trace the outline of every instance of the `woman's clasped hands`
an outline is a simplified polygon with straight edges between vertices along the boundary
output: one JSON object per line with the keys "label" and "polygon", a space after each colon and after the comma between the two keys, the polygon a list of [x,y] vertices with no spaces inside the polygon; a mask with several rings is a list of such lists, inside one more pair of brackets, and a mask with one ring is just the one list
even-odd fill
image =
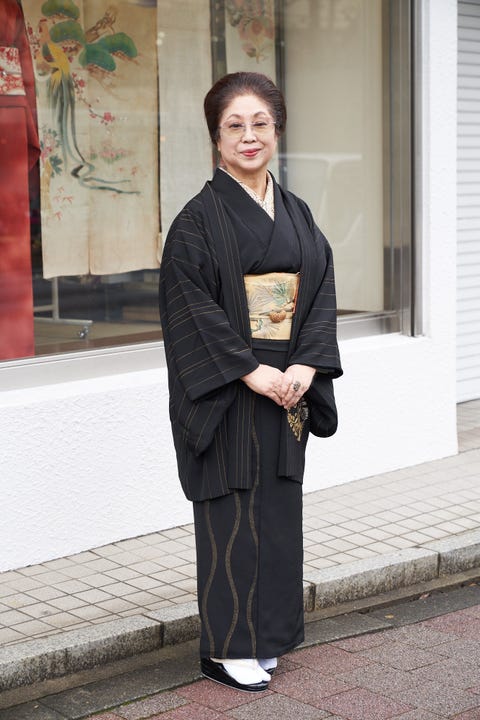
{"label": "woman's clasped hands", "polygon": [[296,364],[290,366],[283,372],[278,369],[261,363],[255,370],[241,378],[252,391],[270,398],[278,405],[283,407],[287,410],[296,405],[310,386],[316,371],[315,368],[306,365]]}

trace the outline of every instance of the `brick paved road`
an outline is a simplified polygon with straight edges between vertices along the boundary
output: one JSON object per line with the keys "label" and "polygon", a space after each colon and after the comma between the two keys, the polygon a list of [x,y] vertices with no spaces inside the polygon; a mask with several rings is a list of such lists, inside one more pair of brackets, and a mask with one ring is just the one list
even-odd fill
{"label": "brick paved road", "polygon": [[89,716],[88,720],[229,720],[318,720],[325,718],[332,720],[422,720],[454,719],[459,720],[480,720],[480,604],[413,624],[303,649],[292,653],[282,660],[268,690],[259,696],[235,691],[205,680],[151,696],[144,700],[122,705],[108,712]]}

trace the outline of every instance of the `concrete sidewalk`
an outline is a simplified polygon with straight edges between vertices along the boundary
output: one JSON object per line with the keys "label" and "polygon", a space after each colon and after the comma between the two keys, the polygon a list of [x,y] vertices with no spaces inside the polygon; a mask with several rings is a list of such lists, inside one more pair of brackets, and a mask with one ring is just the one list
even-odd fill
{"label": "concrete sidewalk", "polygon": [[[197,637],[199,625],[195,597],[195,557],[193,527],[189,525],[130,540],[123,541],[55,561],[0,574],[0,692],[5,692],[175,644]],[[462,572],[480,573],[480,400],[459,406],[459,455],[305,495],[304,523],[305,527],[305,608],[310,612],[425,582],[443,582],[438,578]]]}

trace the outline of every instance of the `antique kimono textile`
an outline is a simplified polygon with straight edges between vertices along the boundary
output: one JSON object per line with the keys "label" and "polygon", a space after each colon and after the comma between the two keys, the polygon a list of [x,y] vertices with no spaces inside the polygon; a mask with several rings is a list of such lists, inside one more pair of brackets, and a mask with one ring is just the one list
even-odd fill
{"label": "antique kimono textile", "polygon": [[158,143],[158,96],[156,50],[156,8],[122,0],[113,4],[106,0],[50,0],[42,3],[35,0],[23,0],[35,70],[41,147],[41,192],[43,269],[45,278],[86,274],[105,275],[158,267],[159,243]]}

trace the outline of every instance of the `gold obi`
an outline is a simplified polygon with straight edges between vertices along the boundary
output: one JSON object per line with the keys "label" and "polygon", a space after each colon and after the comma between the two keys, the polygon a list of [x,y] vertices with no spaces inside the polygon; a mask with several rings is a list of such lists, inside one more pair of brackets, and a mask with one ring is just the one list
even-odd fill
{"label": "gold obi", "polygon": [[19,56],[19,51],[17,47],[4,46],[0,46],[0,95],[25,95],[25,91],[22,76],[22,71]]}
{"label": "gold obi", "polygon": [[244,279],[248,305],[252,338],[256,339],[285,340],[290,340],[292,322],[298,290],[300,276],[299,273],[274,272],[258,275],[244,275]]}

